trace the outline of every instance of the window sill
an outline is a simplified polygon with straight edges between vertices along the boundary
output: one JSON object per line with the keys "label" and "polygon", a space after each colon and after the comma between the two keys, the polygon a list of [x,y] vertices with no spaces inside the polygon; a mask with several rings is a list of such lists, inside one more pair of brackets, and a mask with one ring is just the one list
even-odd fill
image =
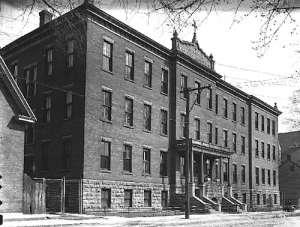
{"label": "window sill", "polygon": [[167,137],[168,137],[168,135],[163,133],[160,133],[160,136]]}
{"label": "window sill", "polygon": [[113,124],[111,120],[109,120],[101,118],[100,121],[111,124]]}
{"label": "window sill", "polygon": [[236,124],[238,122],[236,120],[232,120],[232,122]]}
{"label": "window sill", "polygon": [[165,95],[163,96],[168,96],[168,94],[161,91],[160,94]]}
{"label": "window sill", "polygon": [[206,109],[210,111],[212,111],[212,108],[207,107]]}
{"label": "window sill", "polygon": [[186,98],[181,96],[180,99],[184,100],[185,102],[186,100]]}
{"label": "window sill", "polygon": [[240,125],[245,127],[245,123],[240,123],[242,124]]}
{"label": "window sill", "polygon": [[123,171],[122,174],[125,175],[133,175],[133,173],[131,172]]}
{"label": "window sill", "polygon": [[223,116],[223,119],[228,120],[228,117]]}
{"label": "window sill", "polygon": [[133,126],[124,124],[124,127],[132,129],[134,129],[134,127]]}
{"label": "window sill", "polygon": [[142,173],[142,176],[147,177],[151,177],[151,174],[149,173]]}
{"label": "window sill", "polygon": [[24,146],[31,146],[35,145],[35,142],[28,142],[30,143],[25,143]]}
{"label": "window sill", "polygon": [[103,173],[111,173],[111,171],[106,169],[100,169],[100,172]]}
{"label": "window sill", "polygon": [[143,129],[143,132],[149,133],[153,133],[152,132],[151,130]]}
{"label": "window sill", "polygon": [[146,86],[148,85],[143,85],[143,87],[147,89],[152,90],[152,87]]}
{"label": "window sill", "polygon": [[67,121],[72,119],[72,117],[66,117],[68,118],[63,118],[63,121]]}
{"label": "window sill", "polygon": [[53,76],[53,73],[51,74],[44,75],[44,79],[45,78]]}
{"label": "window sill", "polygon": [[27,101],[29,99],[31,99],[35,97],[37,96],[35,95],[30,96],[26,97]]}
{"label": "window sill", "polygon": [[196,102],[195,101],[195,105],[201,107],[201,104]]}
{"label": "window sill", "polygon": [[160,175],[161,178],[168,178],[168,176],[166,175]]}
{"label": "window sill", "polygon": [[125,77],[124,76],[124,80],[128,81],[132,83],[134,83],[135,82],[134,79],[132,80],[133,79],[129,79]]}
{"label": "window sill", "polygon": [[109,74],[113,75],[113,72],[105,69],[103,67],[102,69],[103,71]]}
{"label": "window sill", "polygon": [[51,125],[50,124],[50,122],[45,122],[47,123],[42,123],[41,126]]}

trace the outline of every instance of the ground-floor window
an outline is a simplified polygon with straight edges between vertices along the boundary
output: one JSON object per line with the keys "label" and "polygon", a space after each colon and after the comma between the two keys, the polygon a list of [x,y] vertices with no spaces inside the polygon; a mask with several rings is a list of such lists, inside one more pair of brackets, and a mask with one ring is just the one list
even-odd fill
{"label": "ground-floor window", "polygon": [[246,198],[247,194],[245,193],[243,193],[243,203],[246,203]]}
{"label": "ground-floor window", "polygon": [[257,194],[257,198],[256,196],[257,200],[257,205],[260,205],[260,194]]}
{"label": "ground-floor window", "polygon": [[148,191],[144,191],[144,207],[150,207],[151,205],[151,191],[147,190]]}
{"label": "ground-floor window", "polygon": [[277,196],[278,195],[274,194],[274,204],[277,204]]}
{"label": "ground-floor window", "polygon": [[124,190],[124,206],[127,207],[132,207],[132,190]]}
{"label": "ground-floor window", "polygon": [[167,191],[162,191],[161,198],[161,206],[163,207],[167,207],[167,203],[168,193]]}
{"label": "ground-floor window", "polygon": [[234,193],[234,198],[237,199],[238,199],[238,194],[236,193]]}
{"label": "ground-floor window", "polygon": [[263,203],[265,206],[266,202],[266,194],[263,194]]}
{"label": "ground-floor window", "polygon": [[101,208],[110,208],[111,206],[111,190],[109,189],[102,189],[101,192]]}

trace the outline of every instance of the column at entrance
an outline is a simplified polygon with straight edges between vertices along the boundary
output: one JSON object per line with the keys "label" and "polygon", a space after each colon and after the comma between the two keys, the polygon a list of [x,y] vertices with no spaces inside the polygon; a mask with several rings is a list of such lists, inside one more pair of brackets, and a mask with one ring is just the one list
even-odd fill
{"label": "column at entrance", "polygon": [[200,195],[199,195],[201,199],[205,194],[204,179],[204,164],[205,166],[204,162],[203,153],[202,151],[200,154],[200,162],[199,177],[199,187]]}
{"label": "column at entrance", "polygon": [[223,173],[222,172],[223,160],[221,156],[219,159],[219,173],[220,183],[223,184]]}
{"label": "column at entrance", "polygon": [[231,167],[230,158],[228,158],[228,180],[227,193],[227,197],[230,198],[234,196],[232,196],[232,192],[231,177]]}
{"label": "column at entrance", "polygon": [[[194,153],[192,149],[190,148],[189,154],[190,152],[190,159],[189,157],[190,163],[190,180],[189,185],[190,183],[189,187],[190,191],[190,197],[195,197],[195,189],[194,174]],[[191,145],[190,146],[191,148]]]}

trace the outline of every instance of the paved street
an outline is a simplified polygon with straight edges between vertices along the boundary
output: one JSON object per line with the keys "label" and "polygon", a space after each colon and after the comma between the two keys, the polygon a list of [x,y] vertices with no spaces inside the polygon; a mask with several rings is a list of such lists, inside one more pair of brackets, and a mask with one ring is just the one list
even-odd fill
{"label": "paved street", "polygon": [[[198,215],[191,215],[189,220],[184,218],[184,215],[157,217],[146,217],[126,218],[109,216],[111,217],[102,217],[90,215],[34,215],[21,217],[18,219],[8,221],[4,221],[4,226],[60,226],[105,226],[115,227],[132,226],[149,226],[153,227],[170,226],[187,226],[192,227],[201,226],[206,227],[210,226],[215,227],[234,227],[241,226],[245,227],[250,226],[274,226],[287,227],[300,226],[300,212],[298,211],[292,213],[288,213],[280,211],[275,212],[253,212],[238,214],[223,214],[225,213]],[[8,216],[3,220],[9,220]]]}

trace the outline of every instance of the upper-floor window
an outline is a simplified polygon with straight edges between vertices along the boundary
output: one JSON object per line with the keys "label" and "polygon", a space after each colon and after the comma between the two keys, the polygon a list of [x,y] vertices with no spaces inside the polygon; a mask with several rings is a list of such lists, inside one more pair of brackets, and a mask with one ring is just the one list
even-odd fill
{"label": "upper-floor window", "polygon": [[269,168],[267,172],[268,181],[268,185],[271,185],[271,172]]}
{"label": "upper-floor window", "polygon": [[259,178],[260,180],[259,175],[259,168],[257,167],[255,168],[256,180],[256,185],[259,185]]}
{"label": "upper-floor window", "polygon": [[167,176],[167,152],[163,151],[161,151],[160,154],[161,159],[160,166],[160,175],[163,176]]}
{"label": "upper-floor window", "polygon": [[181,135],[182,137],[186,137],[186,115],[182,113],[181,116],[181,122],[180,120],[181,128]]}
{"label": "upper-floor window", "polygon": [[52,48],[47,50],[46,51],[46,75],[51,75],[53,71],[53,50]]}
{"label": "upper-floor window", "polygon": [[101,159],[100,164],[100,168],[106,170],[110,170],[111,154],[111,143],[110,141],[102,140],[101,142],[100,159]]}
{"label": "upper-floor window", "polygon": [[208,109],[212,109],[212,90],[213,89],[209,88],[207,90],[207,107]]}
{"label": "upper-floor window", "polygon": [[223,100],[223,117],[228,118],[228,101],[225,97]]}
{"label": "upper-floor window", "polygon": [[150,87],[152,87],[152,64],[151,62],[146,60],[145,63],[144,73],[145,75],[145,86]]}
{"label": "upper-floor window", "polygon": [[198,140],[200,140],[200,119],[195,119],[195,129],[194,138]]}
{"label": "upper-floor window", "polygon": [[233,133],[232,136],[232,146],[233,152],[235,152],[236,154],[237,150],[237,137],[236,133]]}
{"label": "upper-floor window", "polygon": [[69,40],[67,44],[67,59],[66,57],[67,65],[66,63],[67,68],[73,67],[74,63],[74,40]]}
{"label": "upper-floor window", "polygon": [[245,183],[246,181],[246,169],[244,164],[243,166],[242,164],[241,169],[242,183]]}
{"label": "upper-floor window", "polygon": [[151,131],[151,105],[145,104],[144,105],[144,129],[149,130],[147,131]]}
{"label": "upper-floor window", "polygon": [[181,89],[182,93],[181,93],[183,98],[184,98],[186,99],[189,94],[188,92],[184,92],[187,87],[187,77],[185,75],[181,75]]}
{"label": "upper-floor window", "polygon": [[255,112],[255,129],[258,130],[258,126],[259,128],[258,124],[259,126],[259,119],[258,121],[259,116],[257,112]]}
{"label": "upper-floor window", "polygon": [[44,171],[49,171],[50,155],[50,151],[49,147],[50,143],[49,141],[45,142],[42,142],[42,149],[41,154],[42,152],[41,157],[42,157],[41,162],[41,170]]}
{"label": "upper-floor window", "polygon": [[224,147],[228,147],[228,131],[227,130],[223,130],[223,143]]}
{"label": "upper-floor window", "polygon": [[261,142],[261,154],[262,158],[265,158],[265,146],[264,142]]}
{"label": "upper-floor window", "polygon": [[167,135],[168,133],[168,112],[165,110],[161,110],[161,132],[163,135]]}
{"label": "upper-floor window", "polygon": [[217,93],[215,96],[215,113],[218,114],[219,107],[219,103],[218,98],[219,100],[219,96]]}
{"label": "upper-floor window", "polygon": [[36,95],[36,91],[37,89],[36,85],[37,77],[37,66],[33,66],[25,70],[25,89],[24,93],[27,99],[28,98]]}
{"label": "upper-floor window", "polygon": [[43,123],[47,123],[50,122],[51,118],[51,104],[52,106],[51,99],[51,94],[45,94],[44,97],[43,115]]}
{"label": "upper-floor window", "polygon": [[275,136],[276,130],[276,125],[274,120],[272,120],[272,135]]}
{"label": "upper-floor window", "polygon": [[276,148],[273,144],[272,148],[273,148],[272,158],[273,156],[273,161],[277,160],[276,159]]}
{"label": "upper-floor window", "polygon": [[241,153],[244,154],[245,154],[245,136],[242,135],[241,138]]}
{"label": "upper-floor window", "polygon": [[132,80],[133,82],[134,78],[134,54],[131,52],[126,51],[126,79]]}
{"label": "upper-floor window", "polygon": [[103,69],[107,71],[112,72],[112,50],[113,44],[105,40],[104,39],[103,46]]}
{"label": "upper-floor window", "polygon": [[267,118],[267,133],[270,134],[270,120],[271,119]]}
{"label": "upper-floor window", "polygon": [[162,79],[161,92],[165,94],[168,94],[168,70],[164,69],[162,69]]}
{"label": "upper-floor window", "polygon": [[264,131],[265,129],[265,120],[263,115],[261,115],[261,131]]}
{"label": "upper-floor window", "polygon": [[128,172],[132,172],[132,146],[127,144],[124,145],[123,158],[123,171]]}
{"label": "upper-floor window", "polygon": [[207,125],[207,141],[208,143],[212,143],[212,123],[208,122]]}
{"label": "upper-floor window", "polygon": [[237,183],[237,166],[238,165],[234,164],[232,165],[233,169],[233,172],[232,170],[233,176],[233,183]]}
{"label": "upper-floor window", "polygon": [[151,167],[150,163],[151,165],[150,160],[150,151],[152,151],[148,148],[143,148],[143,173],[148,174],[150,174],[150,165]]}
{"label": "upper-floor window", "polygon": [[125,97],[125,125],[129,126],[133,126],[133,100],[129,98]]}
{"label": "upper-floor window", "polygon": [[196,104],[199,104],[200,106],[201,102],[201,93],[199,89],[200,89],[201,85],[201,83],[196,81],[195,84],[195,88],[198,90],[195,90],[195,96]]}
{"label": "upper-floor window", "polygon": [[244,125],[245,125],[245,108],[243,107],[241,107],[241,124]]}
{"label": "upper-floor window", "polygon": [[34,143],[35,141],[36,135],[35,124],[33,123],[29,124],[26,124],[25,127],[25,144]]}
{"label": "upper-floor window", "polygon": [[236,121],[237,115],[237,104],[235,103],[233,103],[233,104],[232,108],[233,106],[232,115],[233,121]]}
{"label": "upper-floor window", "polygon": [[277,171],[273,170],[273,186],[276,186],[276,181],[277,175],[276,177],[276,172]]}
{"label": "upper-floor window", "polygon": [[261,169],[262,181],[263,186],[265,183],[265,169],[263,168]]}
{"label": "upper-floor window", "polygon": [[73,90],[69,89],[65,92],[65,103],[64,107],[65,107],[64,113],[64,117],[67,118],[71,118],[72,116],[72,106],[73,100],[72,91]]}
{"label": "upper-floor window", "polygon": [[215,144],[218,144],[218,127],[215,127]]}
{"label": "upper-floor window", "polygon": [[16,82],[17,82],[18,78],[18,63],[16,63],[12,65],[12,74]]}
{"label": "upper-floor window", "polygon": [[63,140],[63,144],[62,161],[62,169],[70,169],[71,167],[71,152],[72,146],[71,139],[65,139]]}
{"label": "upper-floor window", "polygon": [[103,105],[102,103],[103,111],[103,119],[106,120],[111,121],[111,117],[112,103],[112,95],[110,91],[104,90],[102,91],[103,95]]}
{"label": "upper-floor window", "polygon": [[271,156],[270,153],[271,152],[270,149],[270,144],[267,144],[267,158],[269,161],[271,157],[269,156]]}
{"label": "upper-floor window", "polygon": [[258,140],[255,140],[255,156],[258,157],[259,157],[259,144]]}

